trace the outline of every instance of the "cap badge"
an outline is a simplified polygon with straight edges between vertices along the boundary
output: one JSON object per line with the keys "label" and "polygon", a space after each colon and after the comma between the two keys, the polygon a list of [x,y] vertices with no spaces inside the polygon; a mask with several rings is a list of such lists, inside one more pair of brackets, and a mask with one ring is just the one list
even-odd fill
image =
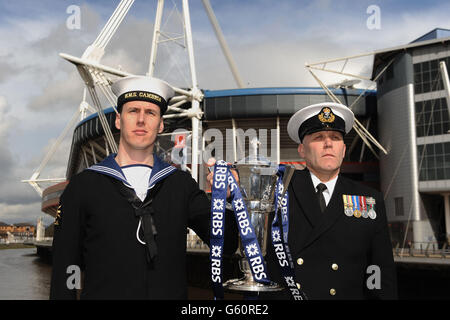
{"label": "cap badge", "polygon": [[331,109],[327,107],[323,107],[321,111],[318,116],[319,120],[323,123],[333,123],[335,120],[335,115],[333,114]]}

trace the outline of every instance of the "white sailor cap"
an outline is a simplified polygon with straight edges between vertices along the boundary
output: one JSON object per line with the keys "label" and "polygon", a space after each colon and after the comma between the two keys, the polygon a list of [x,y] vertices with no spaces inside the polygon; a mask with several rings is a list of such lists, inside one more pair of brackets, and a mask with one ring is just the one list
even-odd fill
{"label": "white sailor cap", "polygon": [[136,100],[152,102],[160,107],[162,116],[166,112],[169,100],[174,96],[174,91],[168,83],[162,80],[156,78],[144,76],[130,76],[121,78],[114,82],[111,87],[112,91],[117,97],[117,109],[120,114],[123,105],[127,102]]}
{"label": "white sailor cap", "polygon": [[303,138],[305,135],[320,131],[329,130],[342,132],[344,135],[352,129],[354,121],[354,114],[349,108],[344,105],[336,103],[325,102],[308,106],[301,109],[294,114],[290,119],[288,123],[287,130],[290,138],[297,143],[302,143]]}

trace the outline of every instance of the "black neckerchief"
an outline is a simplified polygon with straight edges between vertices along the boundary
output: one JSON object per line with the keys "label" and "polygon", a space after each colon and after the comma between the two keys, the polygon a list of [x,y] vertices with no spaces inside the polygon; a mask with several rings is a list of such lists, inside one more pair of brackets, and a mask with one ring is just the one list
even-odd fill
{"label": "black neckerchief", "polygon": [[156,241],[157,231],[152,217],[155,212],[152,206],[153,199],[164,181],[161,181],[153,186],[155,187],[148,190],[146,198],[142,201],[136,194],[134,190],[124,185],[124,183],[116,179],[112,179],[113,183],[118,189],[121,194],[131,205],[135,211],[135,216],[142,220],[141,230],[146,244],[147,261],[150,267],[152,267],[157,255],[157,248]]}

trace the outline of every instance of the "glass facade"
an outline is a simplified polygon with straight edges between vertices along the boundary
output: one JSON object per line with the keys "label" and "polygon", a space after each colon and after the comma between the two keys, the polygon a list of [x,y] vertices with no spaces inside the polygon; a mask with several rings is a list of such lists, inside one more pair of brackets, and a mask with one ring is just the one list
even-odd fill
{"label": "glass facade", "polygon": [[[444,135],[450,130],[450,124],[449,113],[447,103],[445,98],[436,98],[427,100],[415,102],[416,130],[417,137],[424,137]],[[443,143],[426,144],[417,146],[417,150],[419,170],[419,181],[446,180],[450,179],[450,142],[441,142]],[[444,90],[443,82],[440,71],[440,61],[445,61],[448,71],[450,64],[450,56],[443,58],[421,62],[413,65],[414,73],[414,88],[416,96],[424,93],[440,91]]]}
{"label": "glass facade", "polygon": [[439,61],[446,61],[447,70],[450,70],[450,56],[445,58],[437,59],[414,64],[414,84],[415,94],[419,94],[434,91],[443,90],[443,86],[442,79],[440,75],[440,70]]}
{"label": "glass facade", "polygon": [[443,180],[450,179],[450,142],[445,142],[443,143],[430,144],[422,145],[418,145],[418,151],[419,179],[420,181],[439,180]]}
{"label": "glass facade", "polygon": [[416,125],[416,131],[417,137],[430,136],[446,134],[450,127],[449,114],[445,97],[440,99],[436,99],[417,102],[415,103]]}

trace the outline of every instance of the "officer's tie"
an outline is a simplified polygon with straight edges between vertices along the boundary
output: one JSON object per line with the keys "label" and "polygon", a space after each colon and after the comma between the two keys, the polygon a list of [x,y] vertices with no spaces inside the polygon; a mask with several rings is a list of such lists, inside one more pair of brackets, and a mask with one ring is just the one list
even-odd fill
{"label": "officer's tie", "polygon": [[325,208],[326,208],[326,204],[325,199],[323,193],[327,188],[325,184],[321,183],[319,183],[316,188],[317,188],[317,192],[316,193],[318,197],[320,206],[322,212],[324,212]]}

